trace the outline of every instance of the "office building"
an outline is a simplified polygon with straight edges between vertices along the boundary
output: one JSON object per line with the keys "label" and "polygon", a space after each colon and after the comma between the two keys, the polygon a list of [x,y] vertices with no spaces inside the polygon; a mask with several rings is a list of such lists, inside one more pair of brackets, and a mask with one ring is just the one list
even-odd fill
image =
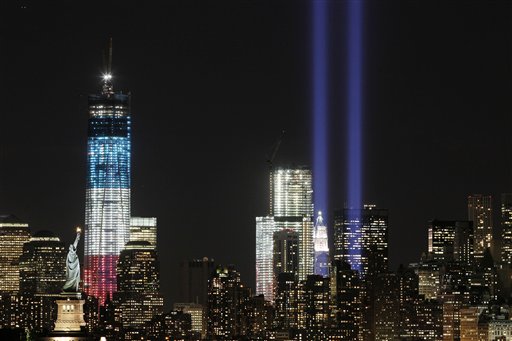
{"label": "office building", "polygon": [[274,296],[274,281],[273,258],[273,249],[274,243],[273,239],[274,233],[278,231],[273,217],[256,217],[256,295],[264,295],[266,300],[273,302]]}
{"label": "office building", "polygon": [[113,297],[113,302],[115,309],[115,321],[124,329],[131,329],[142,330],[145,323],[150,321],[156,316],[163,313],[163,297],[160,293],[160,282],[159,263],[157,254],[152,245],[146,241],[135,241],[127,243],[125,248],[120,255],[117,266],[117,290]]}
{"label": "office building", "polygon": [[329,255],[328,234],[327,228],[325,225],[321,211],[319,210],[314,229],[314,249],[315,253],[314,270],[314,274],[319,275],[325,277],[329,277],[329,265],[330,259]]}
{"label": "office building", "polygon": [[149,242],[152,247],[156,250],[157,244],[157,217],[131,217],[130,222],[130,226],[129,241],[145,241]]}
{"label": "office building", "polygon": [[309,340],[326,340],[328,335],[328,330],[330,326],[330,292],[329,279],[320,275],[309,275],[303,283],[304,311],[305,326]]}
{"label": "office building", "polygon": [[202,339],[206,338],[207,327],[206,318],[205,308],[201,304],[193,303],[174,303],[174,310],[178,311],[182,311],[183,313],[190,314],[191,318],[191,332],[195,333],[197,337]]}
{"label": "office building", "polygon": [[512,264],[512,193],[506,193],[501,195],[501,214],[502,234],[501,257],[501,263]]}
{"label": "office building", "polygon": [[493,241],[493,222],[492,201],[492,197],[489,195],[474,194],[469,196],[468,197],[468,220],[473,221],[474,231],[474,256],[477,261],[481,260],[483,257],[485,249],[490,248],[492,251]]}
{"label": "office building", "polygon": [[313,235],[314,231],[312,194],[313,195],[311,170],[307,167],[303,166],[297,166],[288,168],[278,168],[274,170],[272,178],[273,184],[272,198],[273,208],[272,212],[277,230],[286,229],[290,229],[299,232],[299,260],[298,279],[305,280],[308,275],[313,274],[314,268],[314,246]]}
{"label": "office building", "polygon": [[107,293],[113,293],[117,290],[116,275],[116,266],[120,253],[129,239],[131,197],[130,193],[131,179],[130,173],[131,147],[131,128],[130,95],[119,92],[115,94],[112,84],[112,76],[108,71],[103,78],[103,88],[101,93],[89,96],[88,101],[89,112],[88,127],[87,172],[86,191],[84,259],[84,288],[86,293],[98,297],[101,304],[105,300]]}
{"label": "office building", "polygon": [[[351,212],[357,209],[345,209],[335,211],[334,218],[334,232],[335,238],[334,242],[335,248],[334,259],[338,260],[342,260],[350,264],[351,268],[360,272],[362,277],[372,277],[378,274],[387,272],[388,268],[388,210],[378,208],[374,205],[364,205],[364,209],[359,209],[357,213]],[[350,217],[361,217],[361,221],[354,221]]]}
{"label": "office building", "polygon": [[27,242],[23,246],[23,254],[19,257],[20,271],[20,292],[27,294],[56,294],[61,292],[66,279],[66,267],[65,263],[67,251],[63,242],[51,232],[47,231],[39,231]]}
{"label": "office building", "polygon": [[197,303],[206,307],[208,302],[208,282],[215,270],[215,264],[214,259],[210,259],[206,256],[201,259],[195,259],[188,261],[181,261],[179,265],[179,279],[180,283],[177,302],[184,303]]}
{"label": "office building", "polygon": [[429,222],[428,233],[428,253],[431,260],[443,263],[452,262],[456,262],[468,267],[473,265],[474,255],[474,249],[473,236],[474,232],[473,223],[469,221],[439,220],[433,220]]}
{"label": "office building", "polygon": [[240,274],[235,270],[233,266],[217,266],[215,271],[209,282],[208,293],[208,339],[219,340],[225,340],[238,339],[242,334],[243,327],[241,323],[244,317],[244,307],[247,303],[250,297],[250,290],[243,285],[240,278]]}
{"label": "office building", "polygon": [[277,279],[278,275],[282,273],[289,273],[295,275],[297,274],[298,266],[298,252],[299,240],[298,233],[289,229],[284,229],[273,233],[273,263],[274,279]]}
{"label": "office building", "polygon": [[28,224],[21,221],[20,219],[13,215],[0,215],[0,293],[7,293],[14,294],[18,292],[20,282],[19,269],[19,258],[23,252],[23,244],[29,241],[30,235]]}
{"label": "office building", "polygon": [[337,328],[337,334],[344,340],[357,341],[359,336],[359,329],[361,322],[361,305],[360,301],[361,283],[357,270],[352,270],[349,263],[338,259],[333,262],[332,276],[335,299],[335,305]]}

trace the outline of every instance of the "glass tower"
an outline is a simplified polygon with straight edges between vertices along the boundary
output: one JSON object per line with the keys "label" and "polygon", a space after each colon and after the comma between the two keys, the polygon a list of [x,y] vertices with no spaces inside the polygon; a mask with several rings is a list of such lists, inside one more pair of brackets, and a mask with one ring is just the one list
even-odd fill
{"label": "glass tower", "polygon": [[274,281],[273,258],[273,240],[274,232],[278,232],[273,217],[256,217],[256,295],[264,295],[265,299],[269,301],[274,301]]}
{"label": "glass tower", "polygon": [[312,174],[310,169],[305,166],[296,166],[288,168],[277,168],[273,173],[272,179],[273,183],[272,199],[273,205],[273,214],[277,230],[290,229],[299,233],[299,259],[298,280],[305,280],[307,276],[313,274],[314,268],[314,255],[313,232],[314,227],[313,216],[313,201]]}
{"label": "glass tower", "polygon": [[102,93],[89,96],[88,145],[88,160],[86,188],[85,237],[85,251],[84,288],[88,295],[96,296],[102,304],[108,292],[112,294],[116,291],[116,264],[120,253],[129,238],[130,216],[130,177],[131,133],[130,96],[122,93],[114,93],[110,73],[103,76],[104,83]]}

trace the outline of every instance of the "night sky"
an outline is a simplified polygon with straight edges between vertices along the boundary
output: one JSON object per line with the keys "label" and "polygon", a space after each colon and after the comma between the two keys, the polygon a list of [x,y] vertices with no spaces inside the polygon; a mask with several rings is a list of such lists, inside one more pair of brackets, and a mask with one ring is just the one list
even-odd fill
{"label": "night sky", "polygon": [[[80,1],[2,1],[0,7],[0,212],[14,214],[30,223],[32,231],[49,228],[69,244],[74,238],[74,226],[84,223],[87,127],[87,95],[101,91],[102,53],[109,37],[113,38],[114,89],[132,92],[132,216],[157,216],[162,289],[168,309],[177,292],[179,260],[208,256],[220,263],[234,263],[241,273],[242,280],[254,288],[255,236],[255,216],[268,214],[268,167],[265,160],[282,129],[287,131],[275,164],[311,164],[311,3],[299,1],[168,1],[166,5],[153,1]],[[390,256],[392,270],[400,263],[416,262],[427,245],[426,231],[428,219],[466,219],[466,195],[473,193],[493,194],[497,218],[500,193],[512,191],[512,25],[512,4],[507,1],[373,1],[365,1],[364,61],[363,200],[390,210]],[[342,207],[346,199],[346,1],[330,1],[329,21],[330,209]]]}

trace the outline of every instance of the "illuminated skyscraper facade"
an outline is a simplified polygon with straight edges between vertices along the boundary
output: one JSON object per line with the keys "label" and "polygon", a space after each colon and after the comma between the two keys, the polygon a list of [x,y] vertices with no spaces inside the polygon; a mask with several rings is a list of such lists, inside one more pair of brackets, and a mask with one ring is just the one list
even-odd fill
{"label": "illuminated skyscraper facade", "polygon": [[313,231],[314,227],[313,218],[313,201],[312,174],[310,169],[305,166],[298,166],[287,168],[278,168],[273,171],[273,190],[272,192],[273,212],[276,228],[279,230],[287,228],[299,232],[299,263],[298,276],[299,280],[305,280],[307,276],[313,274],[314,260],[314,252]]}
{"label": "illuminated skyscraper facade", "polygon": [[142,329],[145,323],[150,321],[154,317],[163,312],[163,297],[160,293],[159,268],[159,264],[157,253],[149,242],[145,241],[135,241],[127,243],[125,249],[121,252],[117,266],[117,292],[113,294],[113,298],[115,309],[115,320],[125,329]]}
{"label": "illuminated skyscraper facade", "polygon": [[131,217],[130,222],[130,228],[129,241],[148,241],[155,250],[157,246],[157,217]]}
{"label": "illuminated skyscraper facade", "polygon": [[20,275],[19,258],[23,252],[23,244],[29,241],[30,235],[28,224],[25,223],[13,215],[6,215],[4,216],[0,216],[0,293],[18,293],[20,281]]}
{"label": "illuminated skyscraper facade", "polygon": [[282,273],[289,273],[295,276],[298,270],[298,250],[299,242],[298,233],[292,230],[286,229],[274,233],[273,240],[273,259],[274,281]]}
{"label": "illuminated skyscraper facade", "polygon": [[273,217],[256,217],[256,295],[264,295],[265,299],[272,302],[274,299],[274,279],[273,260],[274,232],[278,231],[275,223]]}
{"label": "illuminated skyscraper facade", "polygon": [[488,195],[475,194],[468,196],[468,220],[473,221],[474,229],[474,255],[476,260],[481,260],[483,257],[485,249],[492,248],[493,221],[492,214],[492,197]]}
{"label": "illuminated skyscraper facade", "polygon": [[[387,272],[388,268],[388,209],[378,209],[375,205],[364,205],[364,208],[355,214],[353,209],[346,209],[335,211],[334,223],[335,241],[334,239],[335,251],[334,258],[345,261],[350,264],[352,269],[360,272],[360,276],[374,276],[380,273]],[[361,221],[354,221],[351,217],[361,217]]]}
{"label": "illuminated skyscraper facade", "polygon": [[84,288],[87,294],[98,297],[102,304],[108,292],[114,293],[116,289],[116,266],[119,255],[129,238],[130,216],[130,181],[131,131],[130,96],[122,93],[114,93],[111,81],[111,75],[104,75],[103,91],[99,94],[89,96],[88,147],[85,224],[85,249]]}
{"label": "illuminated skyscraper facade", "polygon": [[512,193],[506,193],[501,195],[501,213],[502,235],[501,260],[504,263],[512,264]]}
{"label": "illuminated skyscraper facade", "polygon": [[314,269],[314,274],[319,275],[325,277],[329,277],[329,251],[328,240],[327,227],[325,226],[321,212],[319,211],[314,230],[314,250],[315,254]]}
{"label": "illuminated skyscraper facade", "polygon": [[63,242],[51,232],[47,231],[39,231],[27,242],[23,245],[23,253],[19,259],[20,265],[20,292],[28,294],[55,294],[60,293],[66,280],[66,263],[65,263],[67,251]]}

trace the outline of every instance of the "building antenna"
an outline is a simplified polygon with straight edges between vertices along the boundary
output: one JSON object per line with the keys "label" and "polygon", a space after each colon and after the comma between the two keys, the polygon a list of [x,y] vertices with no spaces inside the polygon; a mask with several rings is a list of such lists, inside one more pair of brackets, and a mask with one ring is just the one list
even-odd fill
{"label": "building antenna", "polygon": [[108,55],[107,73],[107,74],[111,74],[112,72],[112,38],[111,36],[109,40]]}
{"label": "building antenna", "polygon": [[276,142],[272,147],[272,150],[266,161],[269,166],[270,179],[269,194],[269,203],[270,205],[269,210],[269,214],[273,216],[273,208],[274,176],[274,167],[273,163],[281,144],[283,139],[286,132],[284,129],[283,129],[279,138]]}
{"label": "building antenna", "polygon": [[103,78],[103,94],[110,95],[114,94],[113,90],[112,79],[112,37],[109,38],[108,47],[108,52],[107,54],[103,53],[104,63],[104,72],[102,76]]}

